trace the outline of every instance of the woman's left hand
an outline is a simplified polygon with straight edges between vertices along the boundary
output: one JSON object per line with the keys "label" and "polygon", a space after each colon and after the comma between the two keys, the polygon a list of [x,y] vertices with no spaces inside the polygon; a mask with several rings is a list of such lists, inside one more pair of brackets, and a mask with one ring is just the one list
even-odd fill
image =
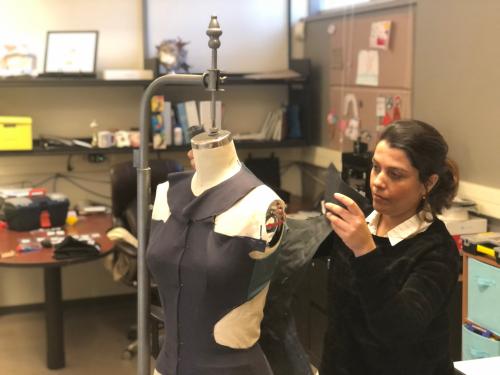
{"label": "woman's left hand", "polygon": [[351,198],[339,193],[335,193],[334,197],[339,201],[345,205],[347,209],[333,203],[325,203],[326,213],[326,217],[330,222],[332,228],[335,232],[342,240],[353,252],[356,257],[363,255],[375,249],[376,245],[366,223],[364,214],[357,204]]}

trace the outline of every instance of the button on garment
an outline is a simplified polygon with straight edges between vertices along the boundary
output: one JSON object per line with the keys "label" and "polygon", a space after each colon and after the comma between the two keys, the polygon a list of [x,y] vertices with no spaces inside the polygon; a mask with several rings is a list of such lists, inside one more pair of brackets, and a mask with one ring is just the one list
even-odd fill
{"label": "button on garment", "polygon": [[267,286],[277,256],[277,252],[262,260],[252,259],[248,254],[253,251],[265,251],[266,245],[265,240],[248,237],[223,235],[214,231],[214,218],[229,209],[253,189],[263,184],[244,167],[236,175],[196,197],[192,194],[190,186],[193,173],[183,172],[170,175],[167,202],[171,213],[166,222],[153,219],[147,257],[148,266],[158,286],[165,315],[165,340],[155,368],[163,375],[268,375],[272,374],[266,359],[258,344],[242,349],[234,349],[217,343],[214,334],[214,326],[227,314],[251,299]]}

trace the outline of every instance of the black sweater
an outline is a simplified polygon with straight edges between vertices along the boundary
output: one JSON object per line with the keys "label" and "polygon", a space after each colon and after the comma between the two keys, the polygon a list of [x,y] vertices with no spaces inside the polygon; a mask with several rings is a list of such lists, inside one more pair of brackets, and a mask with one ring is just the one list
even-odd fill
{"label": "black sweater", "polygon": [[333,266],[329,275],[329,326],[327,331],[320,375],[453,375],[453,368],[449,353],[449,324],[447,314],[447,306],[458,279],[459,267],[459,258],[456,246],[443,223],[436,219],[426,231],[391,246],[388,239],[374,236],[377,249],[356,259],[351,251],[337,236],[332,249]]}

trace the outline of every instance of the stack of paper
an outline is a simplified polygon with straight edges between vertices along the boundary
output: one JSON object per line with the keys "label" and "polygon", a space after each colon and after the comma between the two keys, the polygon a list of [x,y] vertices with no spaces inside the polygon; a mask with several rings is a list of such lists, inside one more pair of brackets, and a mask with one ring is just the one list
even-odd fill
{"label": "stack of paper", "polygon": [[233,137],[234,139],[243,140],[267,140],[280,141],[284,139],[285,135],[283,129],[284,125],[284,108],[279,108],[268,113],[262,127],[260,131],[255,133],[246,133],[234,134]]}

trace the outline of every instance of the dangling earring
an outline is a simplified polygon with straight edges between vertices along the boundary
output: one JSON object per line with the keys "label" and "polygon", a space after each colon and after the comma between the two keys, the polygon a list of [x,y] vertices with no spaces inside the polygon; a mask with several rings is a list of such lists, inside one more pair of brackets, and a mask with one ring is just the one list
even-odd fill
{"label": "dangling earring", "polygon": [[423,210],[428,210],[429,208],[429,204],[427,200],[427,194],[423,194],[421,200],[421,206]]}

